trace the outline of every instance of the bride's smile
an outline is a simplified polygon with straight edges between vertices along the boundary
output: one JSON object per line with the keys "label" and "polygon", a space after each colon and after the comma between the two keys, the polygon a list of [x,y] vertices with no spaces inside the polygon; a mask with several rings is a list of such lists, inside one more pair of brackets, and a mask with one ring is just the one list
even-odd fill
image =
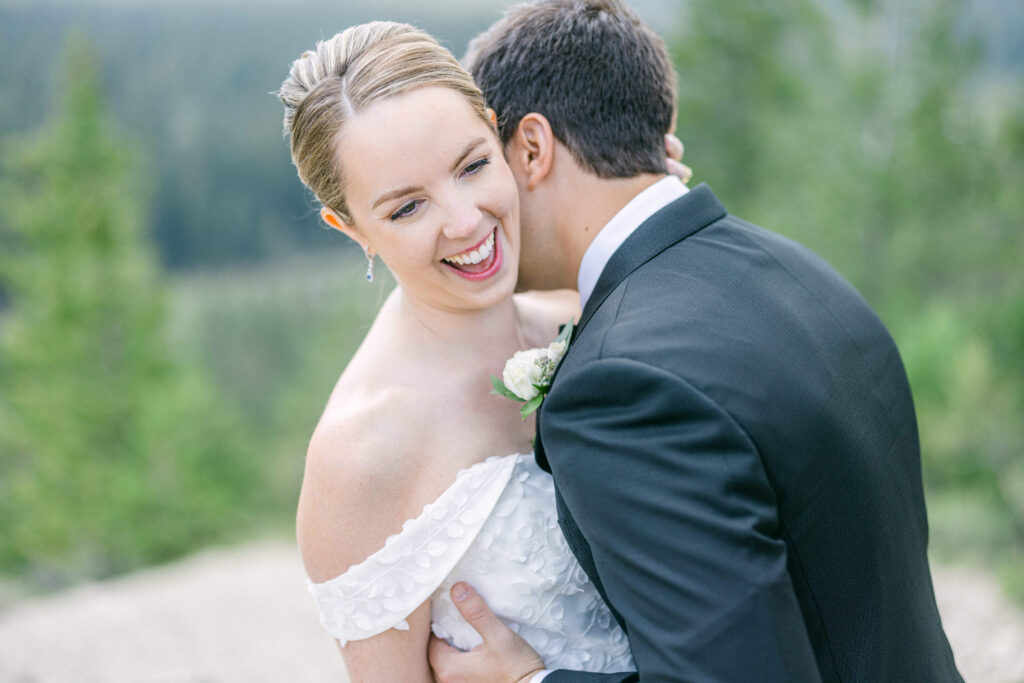
{"label": "bride's smile", "polygon": [[485,279],[495,274],[500,270],[502,263],[502,254],[500,246],[496,239],[497,228],[486,236],[486,238],[473,247],[457,254],[442,259],[442,261],[456,272],[470,280],[480,280]]}

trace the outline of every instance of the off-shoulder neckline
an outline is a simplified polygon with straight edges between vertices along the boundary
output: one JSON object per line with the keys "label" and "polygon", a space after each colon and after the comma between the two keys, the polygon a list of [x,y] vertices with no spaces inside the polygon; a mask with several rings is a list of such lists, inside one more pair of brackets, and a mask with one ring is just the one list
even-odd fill
{"label": "off-shoulder neckline", "polygon": [[376,560],[390,548],[409,527],[430,514],[435,506],[453,492],[461,481],[475,472],[495,467],[511,459],[532,458],[532,454],[524,453],[510,453],[512,454],[491,456],[458,471],[451,484],[433,500],[425,503],[419,514],[404,521],[400,530],[388,536],[382,546],[361,561],[349,567],[338,575],[319,583],[313,581],[307,577],[307,584],[312,587],[324,587],[344,577],[356,568]]}

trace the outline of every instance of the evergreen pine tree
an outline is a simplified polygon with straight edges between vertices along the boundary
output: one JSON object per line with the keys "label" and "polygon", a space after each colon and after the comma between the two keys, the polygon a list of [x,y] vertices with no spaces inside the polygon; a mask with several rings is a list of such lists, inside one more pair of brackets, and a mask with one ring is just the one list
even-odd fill
{"label": "evergreen pine tree", "polygon": [[83,575],[102,575],[174,556],[232,530],[249,499],[259,495],[255,463],[247,462],[227,410],[216,401],[206,382],[175,359],[165,340],[166,294],[144,227],[145,212],[129,147],[106,117],[95,59],[84,38],[72,40],[65,62],[62,112],[37,134],[4,145],[4,176],[0,188],[0,285],[9,297],[9,309],[0,313],[0,512],[4,531],[0,541],[0,568],[34,572],[58,581]]}

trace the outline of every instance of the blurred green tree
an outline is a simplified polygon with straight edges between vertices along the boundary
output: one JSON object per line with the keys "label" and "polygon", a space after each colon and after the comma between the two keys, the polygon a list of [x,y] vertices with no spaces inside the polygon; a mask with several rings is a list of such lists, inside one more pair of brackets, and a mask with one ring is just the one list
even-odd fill
{"label": "blurred green tree", "polygon": [[0,312],[0,545],[0,570],[34,573],[41,580],[59,582],[88,575],[103,575],[167,559],[235,532],[262,493],[260,462],[247,454],[238,423],[203,378],[180,362],[164,340],[165,291],[144,226],[139,176],[126,143],[105,113],[94,54],[83,36],[69,41],[62,81],[63,106],[58,116],[35,135],[6,142],[0,193],[0,282],[9,295],[9,309]]}

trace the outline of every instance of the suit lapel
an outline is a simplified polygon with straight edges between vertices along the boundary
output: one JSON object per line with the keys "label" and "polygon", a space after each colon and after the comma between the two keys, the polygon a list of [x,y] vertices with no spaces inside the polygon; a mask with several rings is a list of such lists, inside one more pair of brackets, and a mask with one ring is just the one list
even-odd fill
{"label": "suit lapel", "polygon": [[[552,379],[553,383],[558,372],[572,348],[572,344],[603,302],[625,277],[659,253],[726,215],[726,210],[706,184],[701,184],[682,197],[671,203],[646,220],[615,252],[602,272],[591,296],[581,315],[580,321],[573,330],[569,346],[556,367]],[[534,448],[535,458],[541,469],[551,472],[541,438],[540,423],[543,411],[543,402],[537,412],[537,427]]]}
{"label": "suit lapel", "polygon": [[702,184],[649,217],[613,254],[604,268],[582,313],[580,321],[573,333],[573,338],[578,336],[600,306],[616,287],[633,271],[666,249],[726,215],[726,210],[706,184]]}

